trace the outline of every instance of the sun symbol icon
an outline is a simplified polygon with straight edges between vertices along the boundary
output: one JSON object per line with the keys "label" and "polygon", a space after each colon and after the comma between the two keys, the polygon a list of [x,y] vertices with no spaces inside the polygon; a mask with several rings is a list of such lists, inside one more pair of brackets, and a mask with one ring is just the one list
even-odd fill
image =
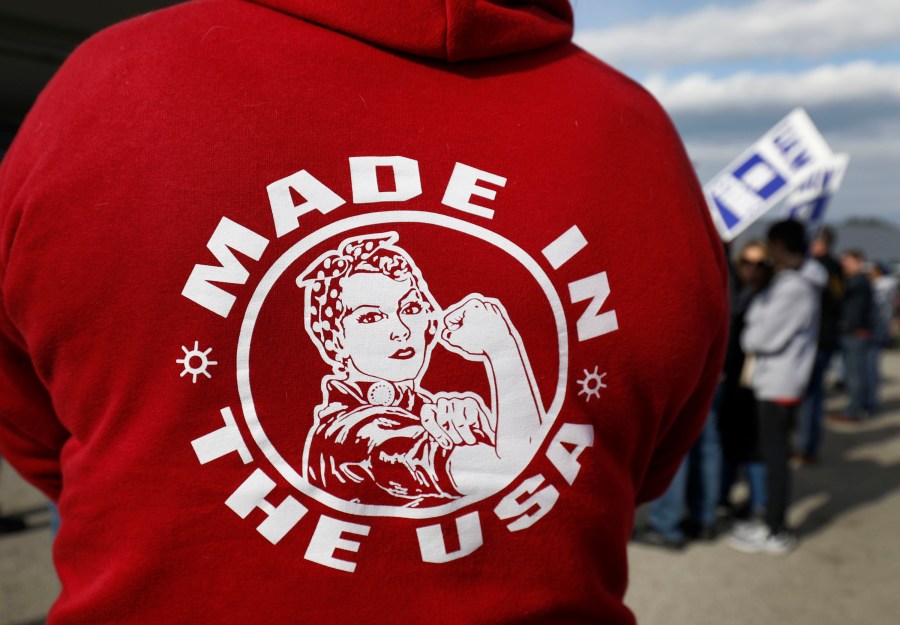
{"label": "sun symbol icon", "polygon": [[584,372],[584,378],[578,381],[581,388],[577,395],[585,395],[588,402],[594,397],[600,398],[600,388],[608,388],[602,379],[608,374],[605,372],[598,374],[598,368],[596,365],[592,373],[585,369]]}
{"label": "sun symbol icon", "polygon": [[184,353],[184,358],[175,360],[175,362],[183,365],[184,369],[180,375],[180,377],[190,374],[192,377],[192,383],[196,383],[198,375],[204,375],[208,378],[212,377],[208,371],[208,367],[218,364],[217,361],[212,361],[208,357],[213,348],[209,348],[204,351],[200,351],[198,341],[195,341],[193,349],[190,350],[184,346],[181,347]]}

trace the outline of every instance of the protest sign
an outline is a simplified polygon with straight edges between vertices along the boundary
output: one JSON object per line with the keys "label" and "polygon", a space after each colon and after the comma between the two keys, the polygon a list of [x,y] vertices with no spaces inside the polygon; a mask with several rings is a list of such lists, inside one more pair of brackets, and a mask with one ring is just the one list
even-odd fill
{"label": "protest sign", "polygon": [[781,201],[824,163],[832,161],[834,155],[804,109],[798,107],[783,119],[720,173],[703,187],[716,226],[723,241],[730,242],[765,213]]}
{"label": "protest sign", "polygon": [[824,221],[825,212],[832,197],[839,189],[843,180],[849,161],[849,154],[838,154],[815,171],[790,194],[785,201],[784,208],[784,216],[804,223],[810,236],[814,236],[820,229]]}

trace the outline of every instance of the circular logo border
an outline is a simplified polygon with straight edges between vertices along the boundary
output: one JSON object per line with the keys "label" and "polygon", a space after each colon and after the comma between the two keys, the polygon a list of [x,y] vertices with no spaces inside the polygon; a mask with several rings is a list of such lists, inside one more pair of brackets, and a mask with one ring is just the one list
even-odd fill
{"label": "circular logo border", "polygon": [[[301,255],[330,238],[345,235],[354,228],[399,223],[417,223],[448,228],[484,241],[504,251],[526,268],[542,289],[552,309],[559,338],[559,376],[553,401],[547,411],[541,434],[543,442],[556,420],[564,402],[568,373],[568,332],[562,303],[548,276],[533,258],[518,246],[501,236],[480,226],[458,219],[440,214],[421,211],[387,211],[354,216],[332,223],[306,236],[286,251],[266,272],[253,294],[242,321],[237,351],[237,381],[241,405],[245,420],[255,441],[266,458],[289,483],[302,493],[335,510],[358,516],[379,516],[420,519],[443,516],[493,496],[509,486],[519,474],[514,475],[502,486],[482,495],[468,495],[439,506],[420,508],[352,503],[338,498],[310,484],[288,463],[281,456],[269,440],[260,423],[254,406],[250,382],[249,360],[253,331],[264,301],[279,278]],[[521,472],[533,459],[533,455],[522,467]]]}

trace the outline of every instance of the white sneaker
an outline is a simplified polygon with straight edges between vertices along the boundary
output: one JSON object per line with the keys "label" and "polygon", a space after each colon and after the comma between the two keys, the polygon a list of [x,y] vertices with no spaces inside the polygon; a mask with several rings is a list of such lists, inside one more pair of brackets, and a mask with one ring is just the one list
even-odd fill
{"label": "white sneaker", "polygon": [[793,533],[787,530],[782,530],[777,533],[771,533],[766,525],[758,521],[736,525],[728,539],[728,545],[737,550],[746,553],[766,553],[774,555],[781,555],[789,553],[797,547],[797,540]]}
{"label": "white sneaker", "polygon": [[748,520],[735,522],[729,535],[743,540],[748,539],[757,535],[763,532],[768,533],[768,529],[764,522],[757,518],[755,518]]}
{"label": "white sneaker", "polygon": [[764,544],[763,549],[766,553],[776,555],[783,555],[789,553],[795,549],[798,542],[796,536],[790,530],[782,530],[777,533],[768,536]]}
{"label": "white sneaker", "polygon": [[750,521],[736,524],[730,533],[727,542],[728,545],[737,550],[746,553],[757,553],[763,551],[763,546],[769,534],[768,527],[763,523],[759,521]]}

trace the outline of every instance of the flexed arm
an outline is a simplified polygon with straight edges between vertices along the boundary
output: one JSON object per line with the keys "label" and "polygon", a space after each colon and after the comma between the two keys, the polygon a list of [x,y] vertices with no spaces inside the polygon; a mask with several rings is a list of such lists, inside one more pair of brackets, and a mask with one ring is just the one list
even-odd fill
{"label": "flexed arm", "polygon": [[527,461],[538,444],[543,415],[540,398],[524,348],[500,301],[472,294],[465,300],[445,313],[442,340],[455,351],[469,359],[484,361],[493,389],[492,407],[496,437],[495,456],[507,465]]}

